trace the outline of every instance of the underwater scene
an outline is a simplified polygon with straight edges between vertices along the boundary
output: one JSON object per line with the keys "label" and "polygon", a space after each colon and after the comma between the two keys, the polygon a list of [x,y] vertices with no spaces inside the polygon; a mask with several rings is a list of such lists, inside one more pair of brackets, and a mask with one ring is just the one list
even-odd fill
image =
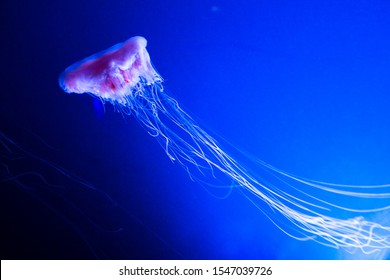
{"label": "underwater scene", "polygon": [[0,197],[2,234],[0,250],[1,259],[202,259],[287,260],[390,259],[390,3],[386,1],[290,1],[154,0],[73,1],[23,0],[18,2],[6,0],[1,5],[2,44],[1,51],[3,91],[0,106]]}

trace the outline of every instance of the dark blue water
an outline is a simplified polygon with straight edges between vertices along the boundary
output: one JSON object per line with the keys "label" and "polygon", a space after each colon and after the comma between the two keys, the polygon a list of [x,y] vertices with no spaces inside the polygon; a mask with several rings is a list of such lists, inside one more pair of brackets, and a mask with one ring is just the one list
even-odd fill
{"label": "dark blue water", "polygon": [[[390,3],[386,1],[243,1],[99,1],[7,1],[2,1],[1,16],[1,66],[2,85],[0,109],[1,130],[8,138],[2,137],[1,194],[1,258],[28,259],[87,259],[290,259],[389,258],[388,252],[367,256],[326,247],[311,241],[303,242],[292,239],[281,232],[246,198],[238,191],[233,191],[227,198],[219,199],[209,190],[192,181],[182,168],[170,161],[156,141],[144,131],[133,117],[116,113],[108,103],[104,108],[90,96],[64,94],[58,85],[58,75],[70,64],[136,35],[144,36],[148,41],[148,48],[153,64],[165,80],[165,88],[205,129],[226,139],[276,167],[311,179],[348,184],[378,184],[390,182],[390,78]],[[378,217],[388,223],[388,212]]]}

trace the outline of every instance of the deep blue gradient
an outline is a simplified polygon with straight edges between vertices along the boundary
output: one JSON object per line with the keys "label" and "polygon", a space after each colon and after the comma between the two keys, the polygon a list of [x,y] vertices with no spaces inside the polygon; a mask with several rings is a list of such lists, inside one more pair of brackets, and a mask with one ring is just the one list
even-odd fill
{"label": "deep blue gradient", "polygon": [[[148,41],[148,48],[153,64],[165,80],[165,88],[202,127],[214,135],[220,135],[238,147],[283,170],[311,179],[348,184],[381,184],[390,182],[390,1],[351,0],[345,1],[219,1],[215,0],[171,1],[136,0],[86,1],[63,0],[11,1],[2,1],[1,16],[2,36],[1,53],[2,98],[0,105],[0,130],[25,150],[11,145],[19,158],[10,158],[1,144],[2,161],[15,175],[30,171],[41,174],[46,180],[31,174],[14,180],[1,181],[1,258],[28,259],[81,259],[92,258],[115,259],[300,259],[389,258],[388,251],[372,256],[353,254],[320,245],[311,241],[303,242],[292,239],[281,232],[246,198],[238,191],[233,191],[227,198],[219,199],[225,193],[207,189],[192,181],[180,166],[172,164],[156,141],[144,131],[133,117],[116,113],[110,104],[104,107],[89,95],[66,95],[58,85],[58,75],[72,63],[136,35],[144,36]],[[89,182],[93,188],[89,188],[74,179],[76,175]],[[385,213],[377,219],[389,219],[390,213]],[[3,167],[0,179],[7,178]]]}

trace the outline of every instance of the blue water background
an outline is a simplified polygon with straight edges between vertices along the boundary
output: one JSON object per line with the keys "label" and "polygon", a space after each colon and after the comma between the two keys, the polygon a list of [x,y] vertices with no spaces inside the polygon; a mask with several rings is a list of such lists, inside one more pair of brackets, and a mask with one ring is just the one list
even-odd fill
{"label": "blue water background", "polygon": [[[172,164],[156,141],[144,131],[133,117],[120,115],[109,105],[103,107],[88,95],[69,95],[62,92],[57,80],[60,73],[72,63],[136,35],[144,36],[148,41],[148,48],[153,64],[165,80],[165,88],[202,127],[214,135],[221,135],[235,145],[279,168],[307,178],[331,182],[354,184],[377,184],[390,182],[390,2],[361,0],[349,1],[216,1],[155,1],[149,0],[69,1],[14,1],[6,0],[1,3],[2,42],[1,47],[2,96],[0,106],[1,130],[10,138],[31,152],[88,181],[96,189],[90,189],[58,173],[53,166],[25,154],[24,166],[7,161],[15,174],[33,170],[47,178],[48,184],[33,176],[21,178],[22,186],[10,180],[1,182],[2,258],[84,259],[89,258],[118,259],[315,259],[370,258],[358,253],[352,254],[315,243],[296,241],[280,231],[238,191],[233,191],[227,198],[218,199],[207,189],[192,181],[179,165]],[[389,258],[386,253],[375,257]]]}

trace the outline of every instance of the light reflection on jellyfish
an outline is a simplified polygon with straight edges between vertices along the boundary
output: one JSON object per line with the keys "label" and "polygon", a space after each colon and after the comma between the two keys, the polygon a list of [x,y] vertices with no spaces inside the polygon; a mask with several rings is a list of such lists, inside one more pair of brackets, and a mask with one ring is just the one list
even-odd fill
{"label": "light reflection on jellyfish", "polygon": [[152,66],[146,47],[147,41],[141,37],[133,37],[104,51],[87,58],[67,68],[61,75],[59,79],[60,86],[68,93],[88,93],[104,102],[111,102],[117,111],[127,115],[133,115],[149,134],[157,139],[171,161],[179,163],[188,173],[191,178],[206,186],[228,186],[242,191],[278,228],[291,237],[301,240],[313,240],[322,244],[351,251],[358,249],[367,254],[382,249],[390,249],[390,230],[389,219],[377,219],[377,213],[387,213],[390,208],[390,185],[363,186],[334,184],[306,179],[285,172],[233,147],[229,148],[241,153],[247,159],[239,162],[231,156],[224,147],[205,131],[181,108],[176,100],[167,95],[163,87],[163,79]]}

